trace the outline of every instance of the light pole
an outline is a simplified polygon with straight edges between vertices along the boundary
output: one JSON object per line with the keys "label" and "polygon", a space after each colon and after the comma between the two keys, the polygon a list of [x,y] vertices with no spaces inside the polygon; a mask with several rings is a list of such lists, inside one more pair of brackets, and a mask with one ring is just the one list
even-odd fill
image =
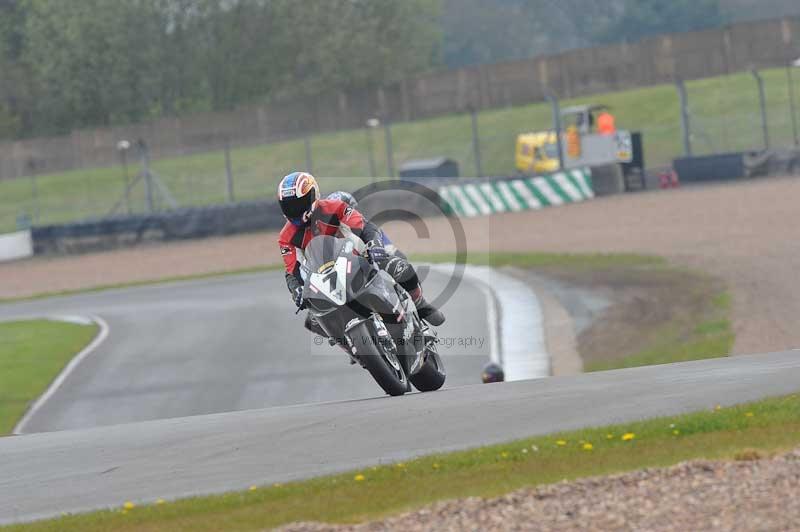
{"label": "light pole", "polygon": [[370,174],[373,182],[375,181],[376,175],[376,166],[374,152],[373,130],[380,126],[380,121],[376,118],[371,118],[366,121],[366,130],[365,128]]}

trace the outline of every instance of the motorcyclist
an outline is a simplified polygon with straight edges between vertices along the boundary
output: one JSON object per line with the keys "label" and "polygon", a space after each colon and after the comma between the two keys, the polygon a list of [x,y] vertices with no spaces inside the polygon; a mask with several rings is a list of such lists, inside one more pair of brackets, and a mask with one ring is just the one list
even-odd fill
{"label": "motorcyclist", "polygon": [[[441,325],[445,320],[444,314],[424,299],[419,280],[413,266],[403,257],[389,255],[383,243],[383,235],[378,227],[364,218],[356,209],[339,199],[320,199],[319,187],[315,178],[307,172],[293,172],[282,178],[278,188],[278,200],[282,211],[287,220],[278,237],[280,252],[285,264],[287,286],[298,309],[302,306],[303,281],[297,256],[297,249],[303,250],[313,237],[320,235],[336,235],[342,223],[366,244],[369,258],[393,277],[410,294],[421,317],[434,326]],[[306,327],[313,332],[327,336],[309,316],[306,320]]]}
{"label": "motorcyclist", "polygon": [[[382,228],[379,228],[383,245],[389,255],[394,256],[399,256],[407,260],[407,256],[395,246],[386,233]],[[329,194],[325,199],[334,199],[343,201],[353,208],[356,209],[358,205],[356,198],[351,194],[344,191],[336,191]]]}

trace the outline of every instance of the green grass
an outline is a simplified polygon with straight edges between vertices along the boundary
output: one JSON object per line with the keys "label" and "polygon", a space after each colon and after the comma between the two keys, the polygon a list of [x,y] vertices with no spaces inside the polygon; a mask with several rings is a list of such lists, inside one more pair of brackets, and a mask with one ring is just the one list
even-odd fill
{"label": "green grass", "polygon": [[702,307],[689,311],[684,315],[675,316],[652,332],[651,339],[648,346],[635,353],[609,360],[597,361],[585,364],[584,371],[588,372],[631,367],[679,362],[726,356],[731,352],[735,338],[729,318],[731,303],[730,293],[721,288],[708,300],[708,294],[704,293],[699,296],[707,300],[701,302]]}
{"label": "green grass", "polygon": [[[525,268],[560,267],[583,271],[625,266],[653,266],[666,265],[665,259],[656,256],[622,253],[590,253],[586,254],[535,252],[516,253],[504,252],[472,252],[467,255],[465,262],[469,264],[484,265],[495,267],[510,266]],[[454,262],[457,258],[456,254],[416,254],[411,257],[413,262],[429,262],[433,263]]]}
{"label": "green grass", "polygon": [[[638,366],[660,364],[726,356],[730,353],[735,338],[729,319],[731,302],[729,293],[708,275],[672,266],[662,257],[631,254],[567,254],[545,253],[499,253],[470,253],[466,260],[470,264],[489,265],[495,267],[510,266],[533,269],[546,274],[556,272],[560,274],[569,273],[571,277],[588,278],[607,271],[630,272],[631,276],[642,273],[667,275],[673,278],[697,278],[704,290],[697,290],[695,286],[676,284],[678,290],[694,290],[689,296],[695,301],[691,308],[672,315],[669,319],[650,330],[639,330],[640,335],[648,335],[649,339],[645,348],[633,353],[623,352],[606,360],[587,362],[583,370],[588,372]],[[421,254],[411,257],[415,262],[452,262],[457,258],[451,254]]]}
{"label": "green grass", "polygon": [[96,325],[84,325],[44,320],[0,322],[0,435],[9,434],[24,414],[30,403],[43,393],[50,383],[75,354],[88,345],[97,332]]}
{"label": "green grass", "polygon": [[[122,170],[118,167],[79,170],[37,177],[38,211],[33,200],[33,187],[30,179],[0,181],[0,232],[12,229],[19,214],[38,215],[38,224],[54,223],[106,214],[123,194]],[[762,146],[757,90],[750,73],[687,82],[695,137],[695,153],[756,149]],[[675,88],[670,84],[562,101],[563,105],[601,101],[612,106],[620,127],[643,131],[646,163],[650,167],[668,164],[682,149],[679,106]],[[469,115],[462,114],[393,125],[393,146],[395,166],[408,159],[442,155],[456,159],[460,163],[462,175],[475,175]],[[550,109],[545,103],[484,111],[479,115],[483,172],[489,175],[506,175],[513,172],[514,141],[517,133],[550,128]],[[291,170],[305,167],[304,144],[299,140],[232,150],[232,165],[237,199],[271,198],[278,179]],[[351,130],[312,136],[313,171],[322,179],[323,190],[329,192],[338,188],[353,189],[370,182],[364,130]],[[153,161],[153,167],[181,205],[205,205],[225,201],[224,158],[222,151]],[[787,145],[792,141],[785,73],[783,69],[764,70],[770,134],[773,145]],[[386,173],[386,159],[382,131],[376,131],[374,144],[377,167],[380,174]],[[143,211],[145,204],[143,186],[138,186],[131,195],[134,211]]]}
{"label": "green grass", "polygon": [[[82,531],[210,531],[215,530],[254,531],[302,520],[350,523],[379,518],[425,505],[434,501],[471,496],[494,497],[522,487],[651,467],[667,466],[689,459],[748,459],[800,445],[800,397],[796,395],[718,409],[711,403],[705,411],[684,415],[548,435],[465,451],[428,456],[401,463],[357,470],[348,473],[281,485],[261,486],[254,490],[217,496],[195,498],[123,510],[121,500],[119,509],[7,527],[8,532]],[[157,485],[153,487],[152,499],[159,497]],[[589,442],[591,450],[583,448]]]}

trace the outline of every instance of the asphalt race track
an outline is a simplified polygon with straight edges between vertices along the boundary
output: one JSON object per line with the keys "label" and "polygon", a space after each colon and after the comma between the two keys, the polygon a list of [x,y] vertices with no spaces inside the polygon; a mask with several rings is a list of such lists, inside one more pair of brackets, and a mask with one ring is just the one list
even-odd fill
{"label": "asphalt race track", "polygon": [[[313,336],[303,328],[303,315],[295,315],[281,271],[140,287],[0,305],[0,320],[29,316],[99,315],[109,326],[109,336],[71,372],[62,385],[25,424],[25,433],[63,430],[294,404],[375,397],[384,395],[366,371],[350,365],[347,356],[337,348],[313,343]],[[448,372],[446,387],[480,382],[480,370],[489,357],[489,330],[486,319],[486,297],[475,283],[466,278],[443,308],[449,319],[438,333],[451,344],[439,346]],[[441,292],[449,277],[432,271],[425,280],[425,291],[432,297]],[[458,340],[470,340],[474,345],[458,345]]]}
{"label": "asphalt race track", "polygon": [[433,393],[264,409],[60,432],[0,438],[0,522],[35,519],[59,514],[119,505],[125,500],[145,501],[245,488],[252,484],[266,484],[356,468],[433,452],[469,447],[555,431],[679,413],[795,392],[800,388],[800,350],[772,354],[744,356],[508,383],[457,387]]}

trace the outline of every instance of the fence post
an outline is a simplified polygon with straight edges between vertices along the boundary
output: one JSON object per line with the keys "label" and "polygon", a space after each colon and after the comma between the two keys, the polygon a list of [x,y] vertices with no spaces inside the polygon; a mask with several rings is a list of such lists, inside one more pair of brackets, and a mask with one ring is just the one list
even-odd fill
{"label": "fence post", "polygon": [[692,157],[691,134],[690,116],[688,109],[688,98],[683,80],[679,79],[676,82],[676,88],[679,96],[680,106],[684,156],[688,157]]}
{"label": "fence post", "polygon": [[557,149],[559,164],[559,170],[564,170],[564,156],[562,138],[562,129],[560,107],[557,96],[548,88],[544,86],[543,92],[546,99],[551,105],[553,129],[555,129]]}
{"label": "fence post", "polygon": [[792,125],[793,139],[795,147],[800,146],[800,140],[798,137],[798,129],[795,105],[795,95],[793,75],[792,69],[795,65],[789,64],[786,68],[788,91],[789,106]]}
{"label": "fence post", "polygon": [[370,176],[374,184],[377,173],[374,152],[374,146],[373,131],[379,124],[379,120],[375,118],[371,118],[366,121],[365,134],[366,140],[370,174]]}
{"label": "fence post", "polygon": [[150,213],[154,212],[153,181],[149,166],[149,157],[147,144],[141,137],[137,142],[137,146],[139,150],[142,170],[141,171],[144,178],[145,185],[147,206]]}
{"label": "fence post", "polygon": [[117,151],[120,157],[122,167],[123,189],[124,200],[126,207],[127,214],[131,216],[132,212],[130,201],[130,183],[128,166],[127,155],[130,148],[130,142],[126,140],[121,140],[116,144]]}
{"label": "fence post", "polygon": [[764,144],[765,150],[768,150],[770,145],[769,140],[768,124],[767,119],[766,102],[763,79],[756,69],[752,69],[751,72],[757,83],[759,94],[759,101],[763,134]]}
{"label": "fence post", "polygon": [[32,158],[28,158],[25,164],[25,168],[24,172],[27,172],[31,180],[31,196],[33,203],[33,223],[39,223],[40,213],[40,207],[38,186],[37,179],[37,162]]}
{"label": "fence post", "polygon": [[305,158],[305,164],[307,172],[313,174],[313,167],[312,150],[310,136],[306,135],[304,138]]}
{"label": "fence post", "polygon": [[37,180],[36,173],[31,174],[32,188],[32,192],[34,203],[34,212],[33,219],[35,224],[39,224],[40,220],[40,206]]}
{"label": "fence post", "polygon": [[231,161],[230,150],[230,139],[226,137],[224,148],[224,155],[225,163],[227,200],[230,204],[235,201],[234,192],[234,184]]}
{"label": "fence post", "polygon": [[384,127],[386,147],[387,169],[389,179],[394,177],[394,171],[393,150],[392,141],[391,124],[387,117],[384,121]]}
{"label": "fence post", "polygon": [[477,112],[473,105],[470,108],[472,132],[472,143],[477,177],[483,177],[483,174],[481,160],[480,143],[477,119]]}

